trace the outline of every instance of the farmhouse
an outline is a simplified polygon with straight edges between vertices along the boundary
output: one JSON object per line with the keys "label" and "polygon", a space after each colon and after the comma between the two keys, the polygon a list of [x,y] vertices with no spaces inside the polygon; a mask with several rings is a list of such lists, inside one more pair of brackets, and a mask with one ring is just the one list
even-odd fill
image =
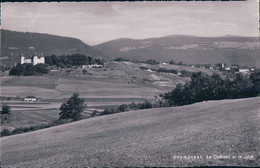
{"label": "farmhouse", "polygon": [[82,68],[102,68],[103,66],[104,65],[94,64],[92,65],[82,65]]}
{"label": "farmhouse", "polygon": [[239,69],[239,72],[242,73],[248,73],[249,71],[249,69]]}
{"label": "farmhouse", "polygon": [[28,96],[24,98],[24,101],[28,101],[33,102],[37,101],[37,98],[33,96]]}
{"label": "farmhouse", "polygon": [[45,58],[43,56],[37,57],[39,56],[34,56],[30,58],[25,58],[23,55],[21,58],[21,64],[28,63],[35,65],[38,64],[44,64],[45,62]]}

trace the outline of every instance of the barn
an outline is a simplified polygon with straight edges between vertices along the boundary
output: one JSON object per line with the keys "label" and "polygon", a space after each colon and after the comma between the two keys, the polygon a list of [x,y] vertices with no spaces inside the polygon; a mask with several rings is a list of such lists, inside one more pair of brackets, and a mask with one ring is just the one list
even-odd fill
{"label": "barn", "polygon": [[33,102],[37,101],[37,98],[33,96],[28,96],[24,98],[24,101],[28,101]]}

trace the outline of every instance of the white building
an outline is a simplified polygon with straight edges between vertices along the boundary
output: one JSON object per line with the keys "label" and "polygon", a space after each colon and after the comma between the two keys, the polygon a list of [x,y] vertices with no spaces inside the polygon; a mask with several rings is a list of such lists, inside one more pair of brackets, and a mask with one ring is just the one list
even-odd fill
{"label": "white building", "polygon": [[23,55],[21,58],[21,64],[28,63],[32,64],[30,63],[32,63],[32,59],[31,58],[29,59],[25,59],[25,57]]}
{"label": "white building", "polygon": [[33,96],[28,96],[24,98],[24,101],[28,101],[33,102],[37,101],[37,98]]}
{"label": "white building", "polygon": [[239,69],[239,72],[242,73],[248,73],[249,71],[249,69]]}
{"label": "white building", "polygon": [[34,56],[31,58],[26,59],[23,55],[21,58],[21,64],[28,63],[35,65],[38,64],[44,64],[45,62],[45,58],[43,56],[37,57],[39,56]]}
{"label": "white building", "polygon": [[92,65],[82,65],[82,68],[102,68],[103,66],[104,65],[94,64]]}
{"label": "white building", "polygon": [[43,56],[39,57],[38,56],[34,56],[33,59],[33,65],[40,64],[44,64],[45,62],[45,58]]}

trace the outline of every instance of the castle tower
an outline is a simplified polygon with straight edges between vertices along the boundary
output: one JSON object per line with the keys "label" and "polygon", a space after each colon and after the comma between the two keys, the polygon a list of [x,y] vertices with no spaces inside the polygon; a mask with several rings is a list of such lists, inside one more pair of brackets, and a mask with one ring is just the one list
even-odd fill
{"label": "castle tower", "polygon": [[21,64],[24,64],[25,62],[25,58],[22,54],[21,59]]}

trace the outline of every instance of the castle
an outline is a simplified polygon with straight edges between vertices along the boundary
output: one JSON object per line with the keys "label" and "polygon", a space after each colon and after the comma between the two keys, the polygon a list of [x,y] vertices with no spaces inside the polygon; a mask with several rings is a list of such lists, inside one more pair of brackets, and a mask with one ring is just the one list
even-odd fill
{"label": "castle", "polygon": [[28,63],[35,65],[38,64],[44,64],[45,62],[45,58],[43,56],[37,57],[39,56],[34,56],[30,58],[28,58],[28,59],[23,56],[21,58],[21,64]]}

